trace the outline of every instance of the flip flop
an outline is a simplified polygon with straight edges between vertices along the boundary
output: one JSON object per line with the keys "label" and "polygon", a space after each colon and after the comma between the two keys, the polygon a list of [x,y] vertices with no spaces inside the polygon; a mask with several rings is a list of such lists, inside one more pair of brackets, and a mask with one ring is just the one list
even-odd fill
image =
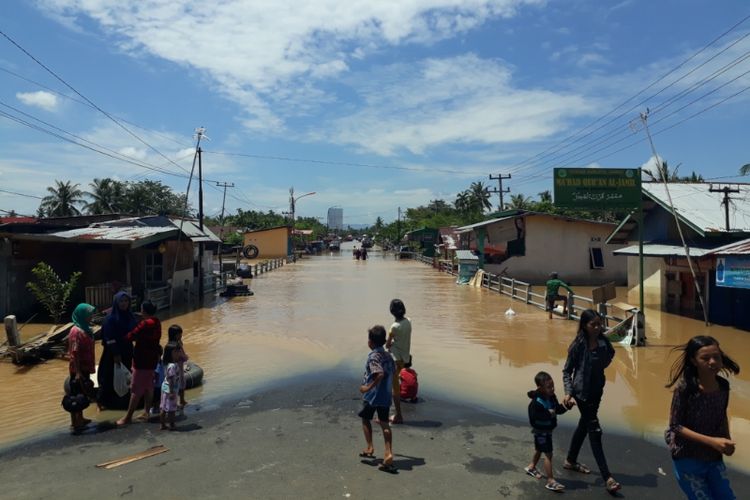
{"label": "flip flop", "polygon": [[385,464],[387,463],[383,463],[377,468],[381,471],[392,474],[397,474],[398,472],[396,467],[391,463]]}
{"label": "flip flop", "polygon": [[562,492],[565,488],[565,486],[560,483],[556,481],[553,481],[553,482],[545,484],[545,488],[551,491],[558,492]]}
{"label": "flip flop", "polygon": [[375,453],[373,452],[366,452],[364,451],[359,453],[359,457],[366,458],[375,458]]}
{"label": "flip flop", "polygon": [[591,470],[586,466],[580,463],[577,462],[573,464],[565,463],[564,462],[563,468],[569,470],[570,470],[584,474],[590,474]]}
{"label": "flip flop", "polygon": [[535,478],[536,479],[540,479],[543,477],[541,473],[535,468],[537,467],[525,467],[524,470],[526,473],[528,475]]}
{"label": "flip flop", "polygon": [[611,477],[606,481],[605,486],[606,490],[611,494],[613,494],[623,488],[622,487],[621,484],[614,479],[614,478]]}

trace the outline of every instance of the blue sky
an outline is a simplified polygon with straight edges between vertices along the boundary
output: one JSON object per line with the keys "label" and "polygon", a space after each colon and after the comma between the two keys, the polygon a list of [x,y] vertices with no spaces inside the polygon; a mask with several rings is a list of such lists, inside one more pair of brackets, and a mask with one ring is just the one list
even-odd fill
{"label": "blue sky", "polygon": [[[618,151],[646,136],[628,125],[648,106],[658,154],[687,174],[694,170],[707,178],[732,176],[750,159],[746,145],[750,90],[730,98],[750,85],[750,19],[639,96],[588,129],[584,128],[633,96],[750,14],[748,2],[701,0],[402,0],[354,1],[324,0],[259,2],[251,0],[202,1],[6,0],[0,29],[89,100],[111,115],[143,142],[90,106],[7,40],[0,37],[0,111],[30,122],[39,120],[145,165],[177,173],[176,177],[110,158],[37,131],[0,115],[0,189],[41,197],[56,178],[87,185],[95,176],[125,180],[158,179],[182,192],[187,186],[185,172],[162,156],[190,170],[194,128],[204,126],[211,141],[204,142],[204,176],[214,181],[235,182],[227,197],[227,209],[286,210],[289,186],[298,194],[317,192],[298,202],[297,215],[324,217],[329,206],[343,206],[345,224],[372,223],[377,216],[393,221],[399,207],[413,207],[439,197],[450,201],[473,181],[489,182],[488,174],[511,173],[510,192],[535,197],[550,186],[554,166],[638,167],[651,161],[651,152],[645,141]],[[40,200],[0,192],[0,209],[33,214]],[[216,215],[221,207],[221,191],[206,187],[206,214]]]}

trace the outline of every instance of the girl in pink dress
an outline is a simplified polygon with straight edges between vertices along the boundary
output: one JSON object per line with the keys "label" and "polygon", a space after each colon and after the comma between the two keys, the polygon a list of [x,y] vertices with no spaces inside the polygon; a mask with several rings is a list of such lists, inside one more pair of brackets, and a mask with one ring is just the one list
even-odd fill
{"label": "girl in pink dress", "polygon": [[162,430],[166,430],[168,421],[170,430],[175,430],[175,413],[178,408],[179,376],[177,363],[178,347],[176,343],[170,342],[165,346],[163,357],[164,372],[165,376],[161,388],[160,421]]}

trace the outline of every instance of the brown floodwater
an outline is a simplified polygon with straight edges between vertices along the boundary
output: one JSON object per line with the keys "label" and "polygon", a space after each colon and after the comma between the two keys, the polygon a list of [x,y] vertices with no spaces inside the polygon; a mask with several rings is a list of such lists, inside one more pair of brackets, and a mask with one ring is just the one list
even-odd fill
{"label": "brown floodwater", "polygon": [[[561,368],[578,324],[558,318],[548,320],[545,312],[489,290],[455,285],[455,278],[414,261],[398,261],[373,251],[367,261],[355,261],[348,243],[340,253],[304,259],[251,280],[256,296],[217,300],[208,307],[165,320],[164,329],[173,322],[182,325],[187,353],[206,371],[205,386],[187,393],[188,400],[210,406],[218,398],[260,389],[280,379],[314,373],[335,368],[347,374],[360,375],[367,350],[366,329],[375,324],[390,325],[389,301],[396,296],[404,300],[413,325],[412,351],[423,397],[446,397],[524,419],[528,402],[526,391],[534,388],[533,376],[542,369],[553,374],[558,390],[562,394]],[[605,429],[659,442],[666,424],[671,396],[664,384],[674,356],[669,349],[700,333],[718,337],[724,350],[744,366],[741,375],[731,378],[730,421],[733,438],[738,442],[737,453],[726,460],[736,467],[750,471],[750,368],[746,354],[750,333],[719,326],[705,327],[701,322],[649,309],[647,313],[648,348],[617,347],[616,359],[607,370],[607,384],[600,414]],[[0,443],[7,444],[46,432],[65,432],[70,419],[59,405],[68,362],[54,360],[34,367],[18,368],[7,362],[0,363]],[[118,417],[117,411],[100,413],[92,406],[85,415],[96,420]],[[42,327],[30,324],[24,331],[26,338]],[[574,424],[577,414],[560,417],[563,423]],[[517,315],[509,317],[503,313],[512,306]]]}

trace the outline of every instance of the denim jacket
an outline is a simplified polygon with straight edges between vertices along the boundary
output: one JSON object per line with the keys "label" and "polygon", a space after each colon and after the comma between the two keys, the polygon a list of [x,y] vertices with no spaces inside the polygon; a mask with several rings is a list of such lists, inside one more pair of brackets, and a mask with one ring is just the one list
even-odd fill
{"label": "denim jacket", "polygon": [[[566,362],[563,369],[563,378],[565,393],[584,401],[588,400],[591,395],[602,392],[603,387],[591,387],[591,355],[587,345],[588,341],[585,336],[577,336],[570,346]],[[610,341],[601,334],[597,341],[597,349],[603,357],[603,367],[606,368],[611,362],[614,356],[615,352]]]}

